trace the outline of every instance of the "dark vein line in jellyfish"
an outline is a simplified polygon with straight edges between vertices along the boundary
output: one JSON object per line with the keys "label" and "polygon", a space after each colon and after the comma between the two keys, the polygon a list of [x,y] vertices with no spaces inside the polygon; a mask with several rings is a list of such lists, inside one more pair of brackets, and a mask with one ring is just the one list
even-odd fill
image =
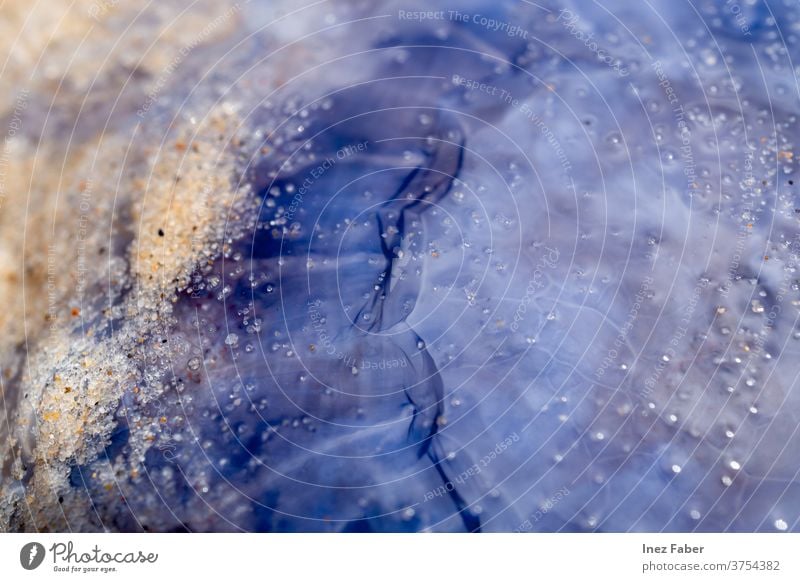
{"label": "dark vein line in jellyfish", "polygon": [[[401,310],[400,319],[396,321],[387,317],[387,304],[399,294],[391,285],[397,251],[410,225],[418,223],[424,211],[444,198],[452,188],[463,167],[464,152],[463,139],[457,144],[445,142],[449,147],[441,148],[434,153],[429,167],[418,166],[403,181],[385,207],[378,211],[376,218],[385,264],[375,289],[358,314],[356,321],[361,321],[364,314],[369,314],[368,333],[394,327],[408,315]],[[450,483],[439,456],[431,445],[437,434],[443,410],[444,384],[433,359],[426,347],[419,350],[422,360],[421,377],[429,379],[424,384],[424,391],[414,390],[415,385],[407,386],[404,391],[407,399],[413,408],[412,419],[408,429],[408,440],[420,442],[418,457],[428,456],[444,484]],[[470,512],[462,495],[453,487],[446,488],[457,509],[466,529],[471,532],[479,532],[481,528],[480,519]],[[420,344],[423,339],[409,326],[414,346]],[[415,304],[420,291],[418,282],[411,290],[412,300]],[[404,204],[406,192],[420,191],[414,199]],[[432,175],[438,178],[431,184],[426,184]],[[392,207],[402,205],[396,210]]]}

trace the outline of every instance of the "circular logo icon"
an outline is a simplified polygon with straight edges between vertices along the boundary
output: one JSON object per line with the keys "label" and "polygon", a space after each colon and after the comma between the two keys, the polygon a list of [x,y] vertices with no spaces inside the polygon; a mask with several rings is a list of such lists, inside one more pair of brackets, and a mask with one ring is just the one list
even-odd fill
{"label": "circular logo icon", "polygon": [[37,542],[30,542],[23,546],[20,552],[20,562],[23,568],[27,570],[33,570],[40,566],[45,557],[45,549],[43,545]]}

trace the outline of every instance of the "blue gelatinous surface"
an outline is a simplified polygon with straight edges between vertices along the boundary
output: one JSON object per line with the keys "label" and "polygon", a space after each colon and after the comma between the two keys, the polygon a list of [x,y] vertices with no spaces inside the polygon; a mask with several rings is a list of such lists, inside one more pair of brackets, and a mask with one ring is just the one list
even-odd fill
{"label": "blue gelatinous surface", "polygon": [[[267,96],[252,88],[275,72],[260,56],[287,42],[312,43],[286,23],[281,33],[262,28],[276,16],[263,6],[250,7],[246,25],[264,44],[230,56],[229,92],[242,102],[243,126],[251,135],[238,177],[257,199],[257,215],[230,220],[251,224],[245,235],[225,237],[222,254],[196,267],[192,291],[179,295],[166,336],[190,349],[161,370],[168,387],[155,403],[124,396],[105,457],[74,469],[73,485],[94,501],[86,529],[228,531],[795,531],[800,513],[798,425],[798,206],[793,152],[799,91],[795,79],[797,7],[772,2],[741,5],[748,26],[723,2],[506,2],[341,4],[328,22],[312,7],[293,17],[313,29],[314,47],[327,46],[316,67],[305,69],[301,61],[286,84]],[[127,442],[130,422],[139,417],[165,419],[142,460]],[[136,478],[120,477],[113,497],[84,475],[113,464],[141,466]],[[414,10],[442,10],[441,17],[408,17]]]}

